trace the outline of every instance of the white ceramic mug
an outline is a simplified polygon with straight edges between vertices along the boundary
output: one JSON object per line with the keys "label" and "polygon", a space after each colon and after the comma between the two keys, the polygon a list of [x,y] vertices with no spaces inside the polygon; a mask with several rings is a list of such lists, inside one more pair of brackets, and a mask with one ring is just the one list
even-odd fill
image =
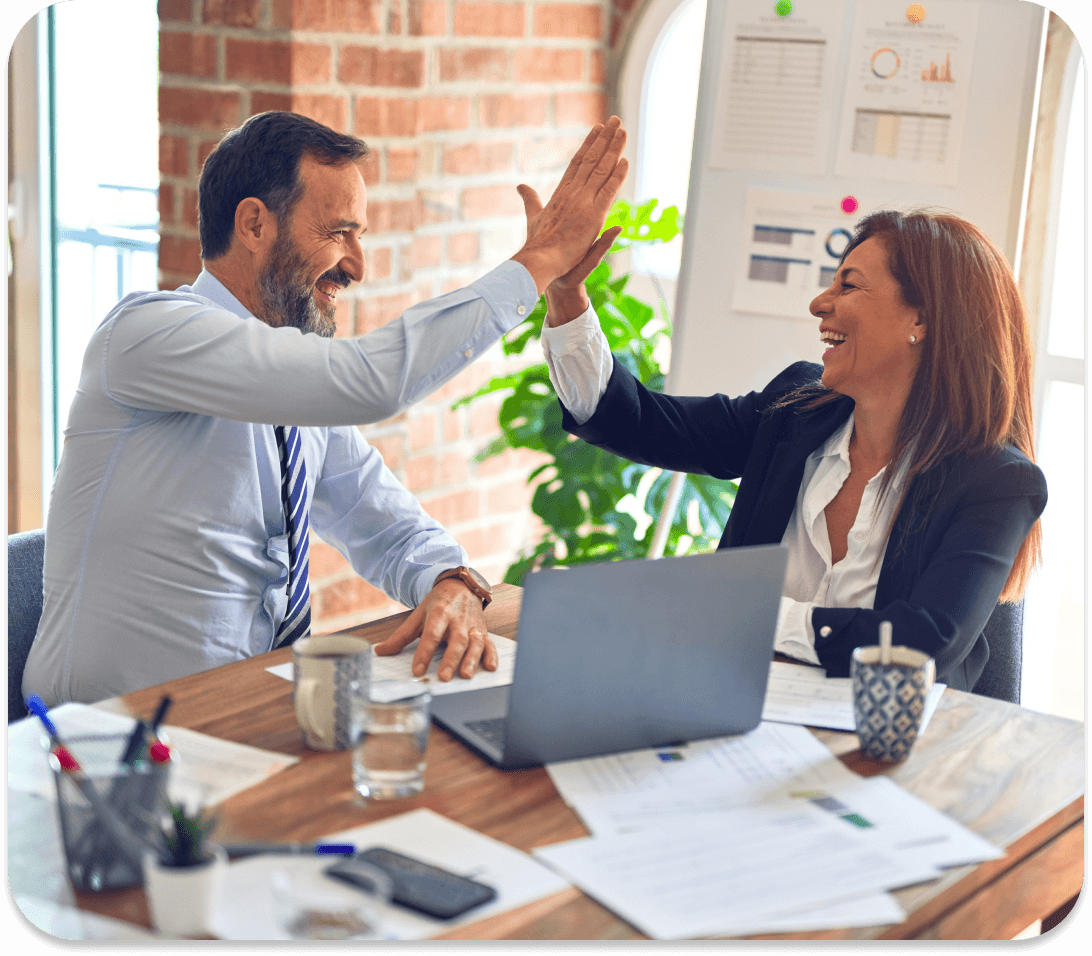
{"label": "white ceramic mug", "polygon": [[298,640],[291,646],[293,665],[293,700],[298,722],[307,745],[315,750],[348,750],[352,743],[352,714],[351,685],[356,681],[366,687],[370,679],[371,645],[364,639],[347,635],[325,635]]}

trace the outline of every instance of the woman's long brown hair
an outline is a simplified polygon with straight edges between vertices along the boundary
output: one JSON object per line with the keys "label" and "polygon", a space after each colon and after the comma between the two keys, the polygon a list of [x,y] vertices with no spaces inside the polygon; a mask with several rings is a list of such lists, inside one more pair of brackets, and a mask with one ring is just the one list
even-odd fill
{"label": "woman's long brown hair", "polygon": [[[889,210],[872,213],[861,221],[841,259],[868,238],[879,238],[889,255],[888,268],[899,285],[904,302],[916,310],[926,329],[920,363],[898,428],[894,455],[885,473],[885,484],[906,464],[906,485],[953,454],[969,454],[1004,444],[1012,445],[1034,462],[1032,407],[1032,347],[1026,307],[1011,270],[1001,251],[980,229],[956,215],[925,210],[903,213]],[[1018,601],[1041,554],[1041,525],[1037,520],[1021,546],[1000,599],[1006,602]],[[833,392],[812,401],[809,406],[836,398]]]}

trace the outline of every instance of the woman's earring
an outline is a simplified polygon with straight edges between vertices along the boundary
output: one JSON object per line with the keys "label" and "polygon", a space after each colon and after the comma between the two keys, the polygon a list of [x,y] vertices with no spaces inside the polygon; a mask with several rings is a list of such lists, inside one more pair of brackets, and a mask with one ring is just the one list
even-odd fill
{"label": "woman's earring", "polygon": [[909,338],[909,342],[912,344],[916,344],[917,340],[916,336],[912,334]]}

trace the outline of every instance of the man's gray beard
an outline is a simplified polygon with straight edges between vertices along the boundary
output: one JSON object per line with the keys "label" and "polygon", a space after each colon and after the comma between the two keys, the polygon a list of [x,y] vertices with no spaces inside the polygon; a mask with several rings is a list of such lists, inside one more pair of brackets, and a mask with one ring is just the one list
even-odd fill
{"label": "man's gray beard", "polygon": [[[308,287],[305,261],[284,230],[278,235],[271,250],[269,259],[258,278],[258,286],[261,302],[262,318],[274,327],[294,327],[305,333],[313,333],[323,337],[333,337],[336,330],[335,305],[321,306],[314,297],[314,287]],[[344,286],[345,282],[331,275],[335,269],[321,276]]]}

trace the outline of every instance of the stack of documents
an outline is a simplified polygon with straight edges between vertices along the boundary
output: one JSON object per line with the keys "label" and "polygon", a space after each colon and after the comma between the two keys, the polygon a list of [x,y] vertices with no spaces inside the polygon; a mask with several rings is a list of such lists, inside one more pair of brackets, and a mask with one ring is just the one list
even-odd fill
{"label": "stack of documents", "polygon": [[593,836],[534,850],[537,856],[653,939],[800,931],[897,923],[906,915],[887,891],[938,877],[939,868],[1001,857],[1003,852],[883,777],[864,779],[849,771],[806,728],[764,722],[750,734],[548,765],[548,772],[564,799],[579,813]]}

